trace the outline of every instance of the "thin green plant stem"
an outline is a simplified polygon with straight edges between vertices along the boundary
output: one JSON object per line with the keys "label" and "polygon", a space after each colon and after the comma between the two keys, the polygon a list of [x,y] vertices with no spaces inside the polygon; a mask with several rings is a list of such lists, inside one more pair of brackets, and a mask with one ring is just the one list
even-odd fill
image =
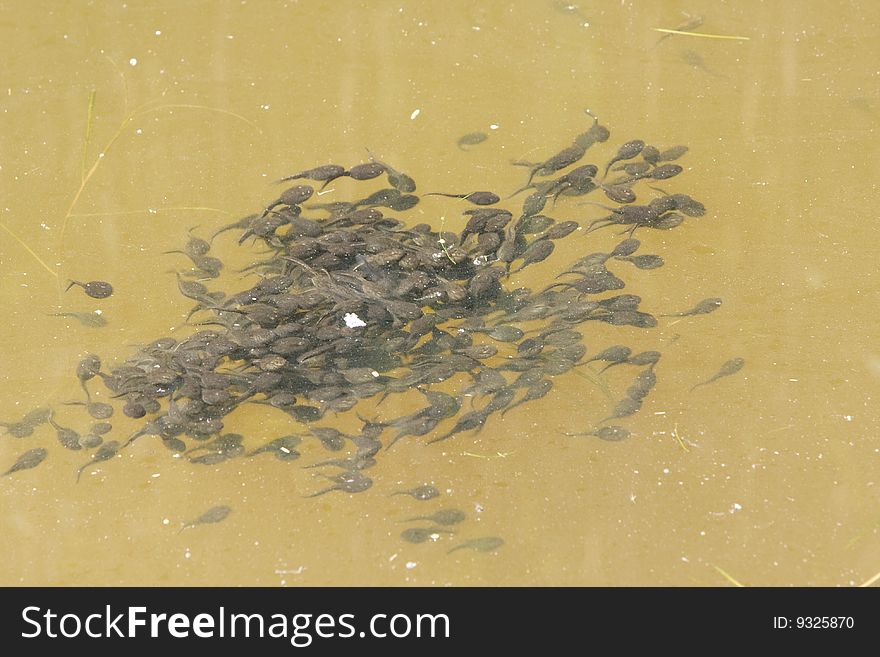
{"label": "thin green plant stem", "polygon": [[192,104],[180,104],[172,103],[137,109],[123,119],[116,131],[104,147],[98,154],[92,166],[82,179],[81,183],[71,200],[63,219],[59,239],[59,255],[63,263],[65,236],[73,211],[80,199],[87,185],[98,169],[101,163],[111,149],[135,118],[150,113],[167,109],[198,109],[217,112],[232,116],[259,130],[258,126],[249,120],[233,112],[219,108]]}
{"label": "thin green plant stem", "polygon": [[4,224],[0,221],[0,228],[2,228],[10,235],[48,272],[57,279],[60,275],[53,269],[30,247],[16,234]]}
{"label": "thin green plant stem", "polygon": [[96,99],[96,89],[91,91],[89,98],[86,127],[83,145],[81,164],[81,182],[85,177],[86,163],[88,155],[88,149],[90,144],[93,124],[94,122],[94,111]]}

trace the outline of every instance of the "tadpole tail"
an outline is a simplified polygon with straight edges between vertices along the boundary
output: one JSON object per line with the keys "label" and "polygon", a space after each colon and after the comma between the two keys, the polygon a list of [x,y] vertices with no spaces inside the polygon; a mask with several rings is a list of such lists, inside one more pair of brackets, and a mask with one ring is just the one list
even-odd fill
{"label": "tadpole tail", "polygon": [[293,180],[302,179],[304,176],[301,174],[295,174],[288,176],[275,180],[270,184],[278,184],[289,181]]}
{"label": "tadpole tail", "polygon": [[505,198],[505,200],[507,200],[514,197],[519,194],[531,188],[532,187],[531,183],[526,185],[518,189]]}
{"label": "tadpole tail", "polygon": [[445,440],[449,438],[453,435],[453,431],[446,434],[446,435],[435,438],[429,440],[424,444],[431,444]]}
{"label": "tadpole tail", "polygon": [[501,411],[500,416],[501,417],[503,418],[506,413],[507,412],[525,402],[525,398],[519,400]]}
{"label": "tadpole tail", "polygon": [[134,442],[138,438],[145,434],[140,430],[134,432],[120,448],[120,452],[123,448],[124,449]]}
{"label": "tadpole tail", "polygon": [[598,229],[612,225],[616,222],[613,220],[603,218],[594,221],[588,225],[587,229],[584,234],[588,234]]}
{"label": "tadpole tail", "polygon": [[86,385],[86,381],[81,381],[80,383],[83,390],[86,396],[86,404],[91,403],[90,393]]}
{"label": "tadpole tail", "polygon": [[335,485],[334,487],[330,487],[322,490],[315,493],[302,496],[305,498],[313,498],[330,492],[336,489]]}
{"label": "tadpole tail", "polygon": [[390,442],[386,445],[384,449],[387,451],[388,450],[399,440],[404,436],[399,434],[399,435],[392,438]]}
{"label": "tadpole tail", "polygon": [[[572,285],[567,282],[560,282],[558,283],[554,283],[548,286],[541,291],[541,294],[545,293],[554,288],[559,287],[564,287],[567,289],[571,289]],[[563,273],[569,273],[568,271]],[[570,272],[573,273],[575,272]]]}

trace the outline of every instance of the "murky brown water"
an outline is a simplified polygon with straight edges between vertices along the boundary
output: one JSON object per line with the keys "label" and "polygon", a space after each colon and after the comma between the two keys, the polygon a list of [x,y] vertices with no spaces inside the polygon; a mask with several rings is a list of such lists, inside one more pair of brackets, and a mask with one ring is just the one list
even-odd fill
{"label": "murky brown water", "polygon": [[[72,371],[81,353],[97,352],[110,364],[181,324],[190,304],[178,294],[170,271],[181,262],[161,252],[180,247],[192,225],[203,234],[256,209],[273,197],[272,179],[317,164],[361,162],[367,147],[414,176],[422,190],[516,189],[525,177],[509,160],[548,157],[589,124],[582,110],[589,106],[612,131],[612,138],[586,159],[604,163],[627,138],[690,146],[685,174],[664,186],[702,199],[710,212],[674,231],[644,231],[642,252],[662,254],[667,266],[655,271],[624,270],[629,287],[655,315],[682,310],[709,296],[723,297],[722,309],[708,316],[661,320],[653,331],[598,326],[585,339],[591,353],[617,342],[662,351],[658,387],[628,424],[635,436],[619,444],[562,435],[592,427],[613,405],[595,385],[574,374],[558,377],[551,395],[438,445],[403,439],[369,471],[376,484],[364,494],[302,498],[325,484],[300,465],[322,456],[313,440],[300,462],[240,458],[212,467],[194,465],[147,440],[74,478],[86,455],[62,450],[47,426],[28,438],[0,437],[0,467],[5,470],[24,449],[45,445],[51,453],[41,467],[0,479],[0,584],[147,584],[170,585],[478,584],[703,585],[847,585],[863,583],[880,570],[880,510],[877,486],[880,450],[875,394],[880,378],[875,217],[880,90],[869,63],[879,59],[880,7],[857,1],[828,10],[827,3],[724,2],[604,3],[574,11],[552,1],[488,4],[397,2],[6,4],[0,17],[0,132],[2,353],[1,420],[13,419],[38,406],[52,404],[67,424],[85,423],[81,409],[59,405],[82,396]],[[401,541],[402,520],[445,506],[468,512],[456,535],[416,546]],[[254,407],[231,417],[228,428],[258,442],[302,428]],[[705,16],[702,33],[749,36],[749,41],[673,36],[656,45],[660,32],[684,22],[680,10]],[[618,237],[606,231],[568,238],[558,261],[612,246]],[[112,280],[117,292],[102,302],[60,287],[67,278]],[[99,309],[110,324],[93,330],[47,313]],[[446,551],[464,540],[490,534],[505,538],[498,552]],[[181,525],[220,503],[234,508],[227,520],[178,532]],[[743,372],[689,392],[735,355],[747,360]],[[434,483],[445,495],[428,503],[389,493],[424,483]],[[233,265],[253,259],[229,238],[215,247]],[[601,210],[563,203],[554,216],[592,220]],[[614,367],[606,383],[618,397],[633,374]],[[478,130],[491,136],[466,152],[456,147],[457,138]],[[436,225],[446,204],[425,202],[415,212]],[[96,91],[90,148],[82,155],[90,93]],[[412,410],[406,397],[386,402],[389,417]],[[553,268],[536,266],[524,282],[543,283]],[[123,438],[138,425],[118,418],[113,434]],[[351,198],[352,186],[339,183],[329,198]]]}

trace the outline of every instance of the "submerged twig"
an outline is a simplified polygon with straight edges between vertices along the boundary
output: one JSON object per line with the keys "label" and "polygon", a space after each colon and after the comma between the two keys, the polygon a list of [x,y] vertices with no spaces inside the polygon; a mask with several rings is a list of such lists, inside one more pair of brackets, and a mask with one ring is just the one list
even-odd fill
{"label": "submerged twig", "polygon": [[867,580],[863,583],[858,586],[864,588],[869,587],[875,583],[880,579],[880,572],[879,572]]}
{"label": "submerged twig", "polygon": [[746,586],[734,578],[720,567],[713,565],[714,569],[734,586],[743,588]]}
{"label": "submerged twig", "polygon": [[660,28],[652,28],[653,30],[667,34],[685,35],[706,38],[749,41],[750,37],[746,36],[726,35],[722,35],[706,33]]}

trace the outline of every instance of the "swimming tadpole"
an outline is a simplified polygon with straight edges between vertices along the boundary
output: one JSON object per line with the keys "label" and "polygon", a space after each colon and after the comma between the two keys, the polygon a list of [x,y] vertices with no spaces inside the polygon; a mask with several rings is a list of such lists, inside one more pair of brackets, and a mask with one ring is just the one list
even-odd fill
{"label": "swimming tadpole", "polygon": [[504,540],[499,537],[491,536],[486,537],[482,537],[469,540],[450,549],[448,554],[463,549],[471,549],[476,551],[485,553],[495,551],[504,544]]}
{"label": "swimming tadpole", "polygon": [[74,286],[78,286],[83,289],[87,296],[97,299],[103,299],[113,295],[113,288],[110,283],[103,281],[90,281],[85,283],[74,280],[70,280],[65,292]]}
{"label": "swimming tadpole", "polygon": [[691,388],[691,392],[697,388],[711,383],[719,379],[735,374],[741,370],[745,364],[745,358],[738,357],[727,361],[721,367],[719,371],[708,380],[698,383]]}
{"label": "swimming tadpole", "polygon": [[12,466],[3,473],[4,477],[19,471],[35,468],[45,460],[48,455],[48,451],[44,448],[33,448],[21,454]]}
{"label": "swimming tadpole", "polygon": [[485,142],[488,138],[488,134],[481,132],[471,132],[473,133],[468,133],[459,138],[457,142],[456,142],[459,149],[467,151],[469,146],[473,146]]}
{"label": "swimming tadpole", "polygon": [[194,520],[186,523],[182,526],[178,533],[182,532],[185,529],[204,524],[216,524],[226,519],[232,511],[231,507],[224,505],[219,505],[211,508]]}
{"label": "swimming tadpole", "polygon": [[407,490],[397,491],[391,494],[392,496],[403,495],[407,495],[419,501],[425,501],[436,498],[440,495],[440,491],[433,485],[423,485]]}
{"label": "swimming tadpole", "polygon": [[419,516],[408,518],[404,522],[426,521],[434,523],[439,525],[448,526],[460,523],[466,519],[466,515],[462,510],[450,508],[451,509],[442,509],[430,515],[424,516]]}

